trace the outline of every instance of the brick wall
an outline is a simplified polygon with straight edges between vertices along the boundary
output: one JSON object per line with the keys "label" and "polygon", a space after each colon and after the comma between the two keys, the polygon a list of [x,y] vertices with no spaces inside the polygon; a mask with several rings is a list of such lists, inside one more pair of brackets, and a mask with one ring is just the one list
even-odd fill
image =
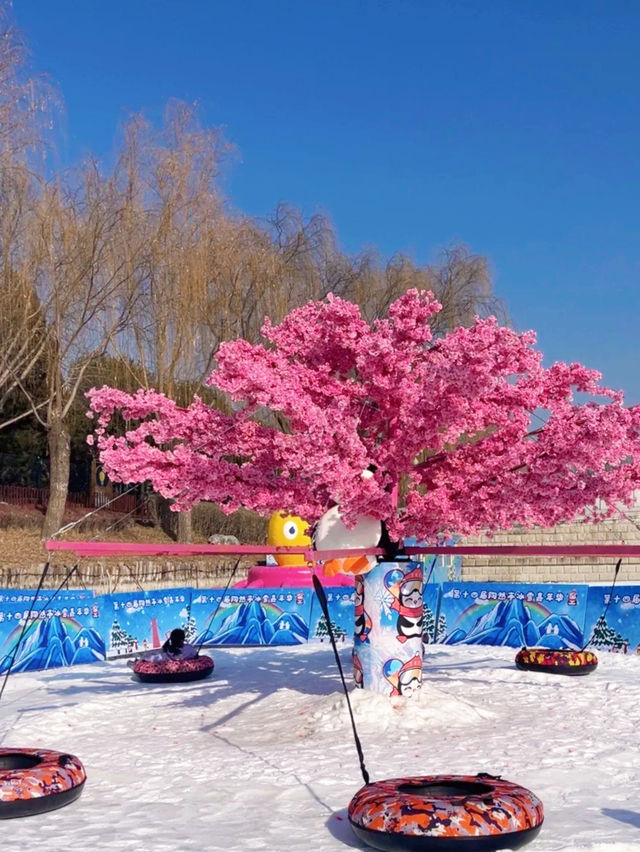
{"label": "brick wall", "polygon": [[[616,560],[615,558],[505,557],[462,556],[462,581],[492,582],[612,582]],[[564,544],[640,544],[640,500],[633,508],[624,508],[624,514],[598,524],[586,523],[562,524],[546,530],[538,528],[532,529],[516,528],[510,531],[497,533],[490,539],[485,536],[471,537],[460,540],[459,544],[532,545],[542,544],[560,546]],[[640,582],[640,559],[625,558],[618,576],[618,584]]]}

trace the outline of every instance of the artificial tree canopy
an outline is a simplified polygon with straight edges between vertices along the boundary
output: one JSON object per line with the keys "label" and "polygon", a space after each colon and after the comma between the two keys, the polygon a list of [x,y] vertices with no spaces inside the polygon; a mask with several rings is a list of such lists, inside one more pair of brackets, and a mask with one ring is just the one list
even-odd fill
{"label": "artificial tree canopy", "polygon": [[[574,519],[589,506],[594,520],[612,515],[618,502],[629,503],[640,480],[640,406],[625,408],[621,393],[599,386],[600,374],[579,364],[558,363],[544,369],[533,331],[519,334],[488,317],[433,340],[429,320],[441,308],[431,293],[411,290],[391,305],[387,316],[369,325],[356,305],[333,296],[293,310],[278,327],[266,320],[263,327],[264,345],[238,340],[222,344],[208,384],[228,394],[234,404],[231,415],[212,409],[196,397],[186,410],[161,394],[144,389],[132,395],[109,387],[90,390],[90,416],[97,416],[96,439],[102,465],[113,481],[150,482],[155,490],[175,501],[174,508],[183,510],[202,500],[214,501],[229,513],[242,506],[266,514],[282,508],[313,521],[335,502],[348,525],[364,514],[385,521],[393,537],[415,536],[432,542],[440,536],[509,528],[515,524],[547,526]],[[114,435],[114,415],[137,424],[123,436]],[[585,393],[597,400],[578,405],[574,393]],[[371,465],[375,475],[364,479],[361,473]]]}

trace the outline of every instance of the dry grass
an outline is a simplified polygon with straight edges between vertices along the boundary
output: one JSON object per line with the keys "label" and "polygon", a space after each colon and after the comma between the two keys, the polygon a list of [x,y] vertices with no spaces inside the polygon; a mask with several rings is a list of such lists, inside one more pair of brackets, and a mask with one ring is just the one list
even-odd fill
{"label": "dry grass", "polygon": [[[195,558],[157,557],[141,560],[134,557],[113,557],[96,559],[82,559],[69,584],[74,587],[85,586],[99,593],[189,585],[197,587],[224,586],[237,561],[237,557],[207,557]],[[7,588],[35,588],[48,555],[41,539],[42,514],[34,509],[10,507],[0,506],[0,586]],[[60,537],[69,540],[87,540],[95,537],[101,541],[164,543],[173,541],[163,531],[150,525],[129,522],[123,527],[106,530],[115,518],[100,517],[101,530],[80,531],[77,527]],[[75,564],[76,558],[72,551],[57,551],[52,554],[46,588],[56,588]],[[235,569],[233,582],[244,578],[252,559],[242,559]],[[195,534],[194,543],[205,543],[207,538]],[[65,522],[73,519],[65,517]]]}

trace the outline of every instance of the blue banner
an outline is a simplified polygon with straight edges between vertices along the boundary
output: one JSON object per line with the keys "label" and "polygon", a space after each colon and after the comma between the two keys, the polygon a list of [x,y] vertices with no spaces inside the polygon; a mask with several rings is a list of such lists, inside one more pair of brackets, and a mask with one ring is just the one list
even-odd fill
{"label": "blue banner", "polygon": [[440,612],[441,602],[441,584],[430,583],[424,587],[423,594],[423,614],[422,637],[423,644],[430,644],[444,641],[446,633],[446,620],[444,615]]}
{"label": "blue banner", "polygon": [[105,642],[107,656],[111,657],[160,648],[167,638],[172,629],[179,627],[185,630],[187,642],[193,643],[197,632],[190,613],[192,592],[192,588],[175,588],[144,592],[130,592],[103,596],[103,609],[102,630]]}
{"label": "blue banner", "polygon": [[[325,588],[331,625],[337,644],[352,642],[354,630],[354,590],[348,587]],[[318,642],[330,642],[326,619],[323,614],[317,596],[313,593],[309,626],[309,641]]]}
{"label": "blue banner", "polygon": [[553,649],[580,649],[584,642],[583,628],[586,610],[588,585],[473,583],[444,583],[442,589],[440,610],[445,632],[444,642],[448,644],[476,644],[503,645],[515,647],[538,646]]}
{"label": "blue banner", "polygon": [[[94,596],[92,590],[60,591],[52,601],[53,590],[43,590],[34,603],[34,589],[0,589],[0,670],[26,671],[90,662],[160,647],[174,627],[182,627],[190,644],[241,646],[291,645],[329,641],[328,626],[312,588],[201,590],[184,587],[153,591]],[[423,594],[422,643],[429,644],[436,642],[579,649],[590,639],[593,650],[640,653],[640,584],[616,588],[609,602],[610,587],[564,584],[548,584],[433,582],[434,570]],[[338,644],[351,644],[356,624],[360,650],[367,644],[367,631],[372,629],[370,610],[384,622],[397,623],[397,610],[379,613],[376,601],[356,601],[352,587],[328,587],[326,591],[332,628]],[[30,609],[33,613],[16,654],[16,645]]]}
{"label": "blue banner", "polygon": [[[61,600],[57,598],[48,605],[46,601],[39,601],[32,607],[33,598],[24,602],[0,602],[0,673],[10,668],[15,672],[34,670],[105,660],[105,647],[102,630],[102,599],[73,598],[68,596]],[[18,642],[30,610],[32,614],[18,647]]]}
{"label": "blue banner", "polygon": [[[55,595],[54,601],[70,599],[76,600],[81,599],[86,600],[95,598],[94,591],[85,589],[65,589],[58,591],[55,589],[42,589],[37,596],[37,602],[48,601]],[[0,589],[0,604],[7,603],[31,603],[34,599],[35,589]]]}
{"label": "blue banner", "polygon": [[256,589],[232,589],[225,593],[219,589],[193,591],[192,614],[197,626],[197,644],[212,645],[294,645],[308,641],[311,601],[314,595],[312,589],[260,588]]}
{"label": "blue banner", "polygon": [[640,587],[636,585],[615,588],[612,595],[610,587],[590,587],[588,596],[585,623],[585,637],[590,640],[589,647],[598,650],[603,650],[621,653],[640,653]]}

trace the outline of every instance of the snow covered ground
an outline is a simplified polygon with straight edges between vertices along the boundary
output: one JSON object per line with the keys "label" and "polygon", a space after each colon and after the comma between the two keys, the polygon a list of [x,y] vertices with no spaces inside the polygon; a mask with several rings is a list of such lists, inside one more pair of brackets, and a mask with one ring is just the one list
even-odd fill
{"label": "snow covered ground", "polygon": [[[287,648],[215,649],[216,670],[212,679],[185,685],[147,685],[136,682],[122,660],[11,677],[0,705],[2,747],[45,747],[74,753],[84,762],[89,779],[80,800],[60,810],[3,824],[12,849],[142,850],[149,852],[196,850],[323,852],[366,848],[353,836],[345,814],[350,799],[362,783],[345,703],[330,648],[323,644]],[[420,700],[391,699],[357,690],[351,693],[368,769],[373,780],[411,774],[491,772],[528,787],[543,800],[547,816],[541,834],[527,848],[535,852],[575,851],[624,852],[640,851],[640,657],[601,653],[599,670],[587,677],[573,678],[517,671],[512,648],[431,646],[428,651]],[[349,669],[349,648],[343,649],[343,664]]]}

